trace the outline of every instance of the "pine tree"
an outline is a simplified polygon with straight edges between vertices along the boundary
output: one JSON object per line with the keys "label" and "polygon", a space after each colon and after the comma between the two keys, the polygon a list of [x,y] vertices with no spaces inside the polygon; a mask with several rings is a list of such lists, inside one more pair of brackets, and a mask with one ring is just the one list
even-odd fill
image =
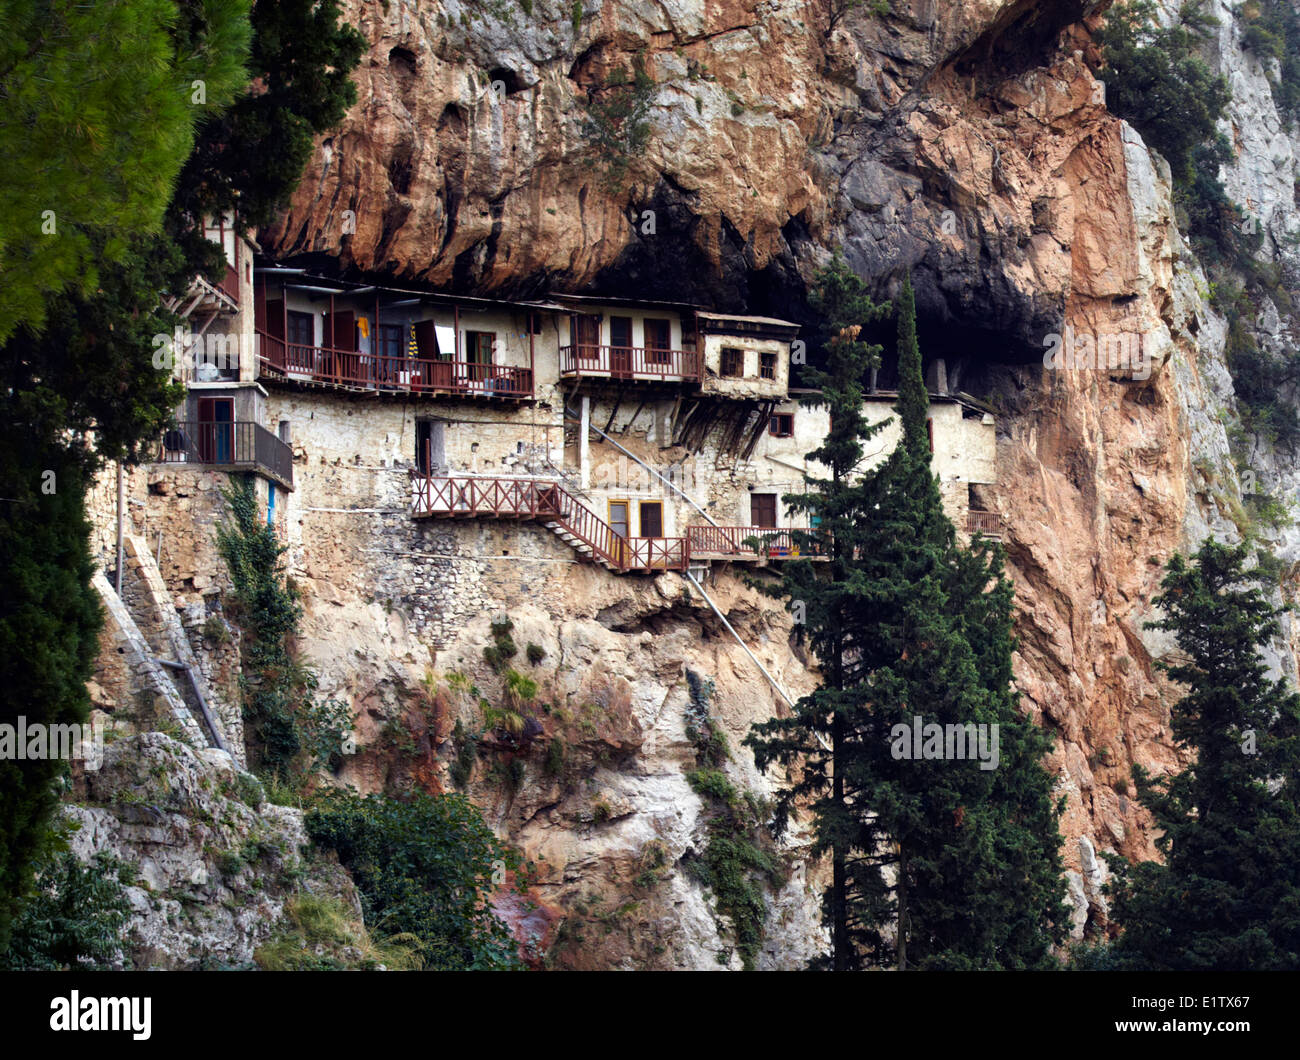
{"label": "pine tree", "polygon": [[[204,210],[248,198],[262,215],[293,186],[281,167],[288,147],[298,154],[350,98],[342,87],[359,52],[354,31],[336,26],[337,4],[258,2],[250,25],[249,0],[117,0],[97,5],[20,1],[0,11],[0,89],[7,106],[0,118],[0,149],[23,178],[0,185],[0,444],[0,674],[0,719],[62,724],[83,721],[90,706],[85,687],[98,646],[99,603],[93,590],[84,503],[86,484],[106,460],[138,461],[157,438],[178,398],[165,373],[153,368],[153,335],[170,333],[177,319],[159,306],[163,293],[182,293],[197,270],[216,278],[223,254],[196,230]],[[14,911],[31,886],[31,864],[47,844],[62,763],[24,761],[0,765],[0,948]],[[213,148],[213,117],[245,85],[250,36],[256,39],[257,67],[274,93],[249,90],[240,100],[259,117],[240,122],[241,152]],[[42,236],[41,212],[53,209],[57,236]],[[211,165],[186,161],[192,149]]]}
{"label": "pine tree", "polygon": [[1164,669],[1188,691],[1171,710],[1176,743],[1197,753],[1195,761],[1179,774],[1154,780],[1135,767],[1140,802],[1151,810],[1163,834],[1156,840],[1165,862],[1142,862],[1128,871],[1117,865],[1112,914],[1123,930],[1114,948],[1118,966],[1164,970],[1293,970],[1300,962],[1300,698],[1281,680],[1272,680],[1258,650],[1277,632],[1277,614],[1244,568],[1246,549],[1209,541],[1196,553],[1191,564],[1177,555],[1170,561],[1157,602],[1165,616],[1148,626],[1172,632],[1187,659]]}
{"label": "pine tree", "polygon": [[48,298],[60,292],[91,294],[123,249],[138,233],[158,233],[178,173],[192,147],[197,123],[226,105],[244,81],[243,61],[248,52],[248,0],[107,0],[95,4],[61,1],[7,0],[0,13],[0,153],[11,176],[0,184],[0,343],[24,325],[37,332],[48,316]]}

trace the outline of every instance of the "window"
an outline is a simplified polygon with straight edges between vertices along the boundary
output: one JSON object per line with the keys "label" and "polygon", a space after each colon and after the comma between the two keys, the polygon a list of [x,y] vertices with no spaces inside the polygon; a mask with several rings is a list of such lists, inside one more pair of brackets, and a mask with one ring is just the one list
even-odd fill
{"label": "window", "polygon": [[777,524],[776,517],[776,493],[751,493],[751,525],[763,528],[775,528]]}
{"label": "window", "polygon": [[933,423],[932,419],[927,419],[927,434],[930,454],[933,454],[934,450],[934,440]]}
{"label": "window", "polygon": [[314,318],[311,313],[296,311],[287,311],[287,326],[288,330],[287,341],[292,345],[311,346],[315,345],[314,328]]}
{"label": "window", "polygon": [[656,364],[668,364],[671,360],[671,328],[670,321],[666,319],[648,318],[644,321],[646,347],[649,351],[647,361]]}
{"label": "window", "polygon": [[483,365],[488,365],[492,364],[496,340],[495,332],[477,331],[466,331],[467,360],[472,363]]}
{"label": "window", "polygon": [[268,482],[268,491],[267,514],[266,520],[268,526],[274,527],[275,523],[276,491],[276,487],[274,483]]}
{"label": "window", "polygon": [[760,375],[762,379],[769,380],[776,380],[777,355],[774,353],[760,353]]}
{"label": "window", "polygon": [[630,535],[629,516],[630,503],[625,500],[611,500],[608,505],[609,517],[609,524],[615,535],[621,538],[626,538]]}
{"label": "window", "polygon": [[727,378],[739,378],[744,376],[744,351],[736,348],[722,348],[721,353],[720,376]]}
{"label": "window", "polygon": [[402,325],[386,324],[381,324],[379,331],[379,354],[384,357],[399,358],[403,356],[403,335],[404,329]]}
{"label": "window", "polygon": [[657,538],[663,537],[663,514],[661,502],[642,501],[639,506],[640,520],[640,536],[644,537]]}
{"label": "window", "polygon": [[278,423],[278,437],[282,442],[289,443],[291,439],[290,433],[291,425],[289,420],[280,420]]}
{"label": "window", "polygon": [[771,414],[769,426],[769,435],[780,438],[792,438],[794,433],[793,424],[793,413]]}

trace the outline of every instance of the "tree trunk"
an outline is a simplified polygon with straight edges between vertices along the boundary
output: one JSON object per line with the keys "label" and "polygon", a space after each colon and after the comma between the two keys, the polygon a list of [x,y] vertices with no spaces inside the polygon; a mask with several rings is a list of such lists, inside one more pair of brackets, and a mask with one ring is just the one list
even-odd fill
{"label": "tree trunk", "polygon": [[907,916],[908,912],[907,903],[908,898],[907,889],[907,859],[905,850],[900,843],[899,853],[898,880],[897,892],[898,896],[898,914],[897,937],[898,971],[907,971]]}

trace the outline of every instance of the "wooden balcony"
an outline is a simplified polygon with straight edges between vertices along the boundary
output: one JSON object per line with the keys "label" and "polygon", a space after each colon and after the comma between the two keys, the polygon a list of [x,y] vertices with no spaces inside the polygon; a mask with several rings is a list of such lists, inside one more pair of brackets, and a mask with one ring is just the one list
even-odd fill
{"label": "wooden balcony", "polygon": [[586,378],[649,382],[678,382],[695,381],[700,378],[700,356],[695,350],[683,350],[585,345],[567,345],[560,347],[560,375],[566,378]]}
{"label": "wooden balcony", "polygon": [[816,557],[820,555],[820,549],[799,538],[813,532],[803,528],[778,528],[754,526],[704,526],[687,526],[686,531],[692,557],[701,558],[724,556],[740,559],[782,559],[800,557]]}
{"label": "wooden balcony", "polygon": [[184,421],[173,424],[163,435],[157,458],[158,462],[209,467],[220,470],[257,472],[289,489],[293,488],[292,448],[260,424],[248,421]]}
{"label": "wooden balcony", "polygon": [[258,329],[259,375],[292,382],[363,392],[388,392],[524,400],[533,397],[533,371],[527,367],[449,360],[391,356],[348,350],[288,343]]}
{"label": "wooden balcony", "polygon": [[994,538],[1002,538],[1002,522],[1000,513],[974,510],[968,510],[967,519],[967,532],[973,535],[977,533]]}

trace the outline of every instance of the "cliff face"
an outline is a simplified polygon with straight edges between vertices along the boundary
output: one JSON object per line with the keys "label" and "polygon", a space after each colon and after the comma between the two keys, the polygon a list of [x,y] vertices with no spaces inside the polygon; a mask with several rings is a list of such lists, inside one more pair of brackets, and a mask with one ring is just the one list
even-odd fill
{"label": "cliff face", "polygon": [[[1168,729],[1171,690],[1153,667],[1171,644],[1144,629],[1165,559],[1210,534],[1239,536],[1241,485],[1227,439],[1235,405],[1224,357],[1225,322],[1206,303],[1207,282],[1175,227],[1167,169],[1105,106],[1105,88],[1089,73],[1086,24],[1105,5],[1074,0],[895,0],[882,16],[869,3],[832,20],[833,5],[776,0],[640,4],[605,0],[576,9],[548,0],[429,4],[352,2],[347,11],[372,44],[357,78],[360,97],[341,130],[323,140],[285,219],[260,239],[274,253],[335,255],[348,267],[404,276],[468,292],[601,288],[805,317],[805,290],[814,269],[836,245],[885,298],[908,268],[916,281],[923,351],[945,358],[951,382],[999,406],[999,483],[986,500],[1002,513],[1019,606],[1017,675],[1027,709],[1060,736],[1052,764],[1067,802],[1065,853],[1077,906],[1076,926],[1104,917],[1093,850],[1152,855],[1150,823],[1128,797],[1130,764],[1165,772],[1181,764]],[[629,726],[667,741],[621,748],[641,764],[629,774],[600,774],[615,797],[642,798],[663,757],[686,754],[676,721],[664,731],[653,700],[682,702],[677,674],[683,661],[735,674],[719,701],[747,704],[728,722],[734,736],[775,704],[755,673],[694,643],[691,609],[632,601],[668,640],[642,656],[626,633],[603,626],[580,585],[562,606],[535,602],[525,616],[555,653],[582,653],[582,667],[620,672],[630,692]],[[1229,6],[1213,4],[1222,23],[1213,58],[1233,83],[1230,133],[1238,152],[1225,183],[1262,220],[1266,251],[1294,270],[1296,150],[1274,108],[1263,68],[1241,50]],[[631,874],[640,827],[602,830],[577,821],[573,796],[534,792],[514,803],[483,787],[475,794],[531,852],[551,850],[570,875],[550,880],[556,897],[588,880]],[[1044,370],[1050,335],[1139,336],[1152,371]],[[1274,492],[1300,477],[1295,460],[1255,443],[1252,466]],[[645,106],[645,146],[609,116],[612,98]],[[1264,343],[1286,343],[1288,321],[1270,306],[1258,325]],[[1300,559],[1300,534],[1290,529],[1268,542],[1285,561]],[[1297,663],[1289,624],[1274,662],[1294,675]],[[791,954],[809,946],[810,905],[803,900]],[[478,657],[487,621],[461,633],[463,655]],[[709,931],[663,962],[697,963]],[[640,64],[654,83],[638,90],[613,73]],[[678,794],[667,782],[649,786],[666,813]],[[571,700],[591,691],[556,673]],[[313,605],[318,624],[345,601]],[[355,683],[322,648],[319,663]],[[384,636],[377,636],[375,670],[383,671]],[[792,692],[808,677],[791,661]]]}

